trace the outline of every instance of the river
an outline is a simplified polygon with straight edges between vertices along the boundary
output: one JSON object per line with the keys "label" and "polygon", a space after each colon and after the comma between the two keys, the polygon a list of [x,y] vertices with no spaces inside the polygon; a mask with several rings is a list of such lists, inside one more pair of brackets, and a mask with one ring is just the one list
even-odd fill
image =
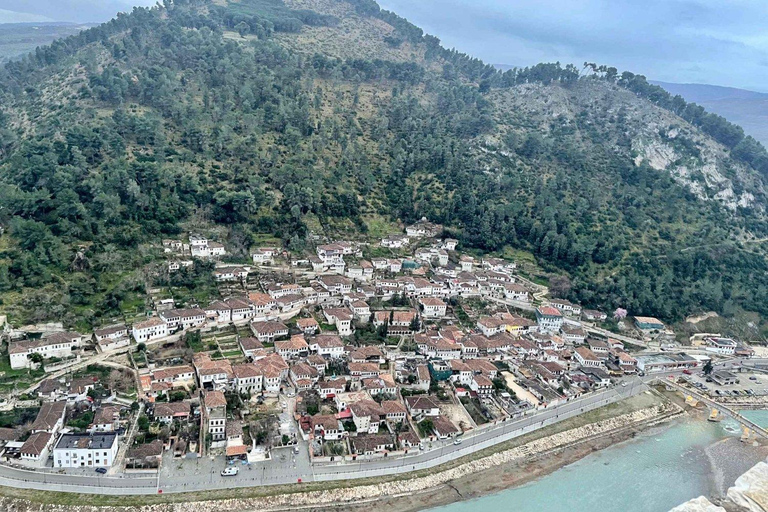
{"label": "river", "polygon": [[[495,512],[614,512],[663,512],[700,495],[710,496],[717,493],[718,485],[730,486],[738,475],[750,467],[755,461],[736,461],[751,447],[732,439],[739,436],[738,425],[731,420],[715,423],[685,417],[671,425],[653,429],[631,440],[597,452],[525,485],[480,498],[433,509],[431,512],[474,512],[480,510],[491,510]],[[760,425],[768,425],[768,411],[745,411],[745,415]],[[713,453],[715,458],[721,461],[713,466],[710,462]]]}

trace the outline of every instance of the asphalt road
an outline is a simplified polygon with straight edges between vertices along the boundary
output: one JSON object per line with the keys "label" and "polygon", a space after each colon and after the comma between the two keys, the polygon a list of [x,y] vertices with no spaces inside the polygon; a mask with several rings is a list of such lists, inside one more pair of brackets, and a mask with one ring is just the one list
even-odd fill
{"label": "asphalt road", "polygon": [[62,474],[51,471],[33,471],[0,464],[0,485],[45,490],[99,494],[148,494],[269,485],[314,481],[323,481],[376,476],[432,467],[527,433],[534,430],[635,395],[647,389],[643,382],[636,378],[633,383],[624,387],[620,386],[596,393],[515,419],[478,429],[464,435],[461,445],[455,445],[450,441],[434,444],[432,449],[407,456],[332,465],[314,466],[310,464],[306,448],[295,455],[291,448],[274,449],[272,460],[252,464],[249,468],[242,465],[238,475],[222,478],[219,473],[223,467],[219,459],[202,458],[164,461],[160,474],[155,476],[132,475],[102,476],[95,474]]}
{"label": "asphalt road", "polygon": [[[159,475],[133,475],[101,476],[95,473],[63,474],[50,470],[31,470],[0,464],[0,485],[23,488],[81,493],[125,495],[166,493],[280,484],[315,481],[325,481],[387,475],[412,470],[430,468],[586,412],[636,395],[648,389],[646,383],[681,371],[626,378],[620,385],[546,409],[532,412],[523,416],[476,429],[464,435],[462,443],[455,446],[452,440],[432,443],[432,449],[411,452],[408,456],[383,458],[352,463],[318,464],[312,465],[303,446],[297,455],[290,447],[273,449],[272,460],[254,463],[250,467],[242,466],[238,475],[222,478],[219,473],[223,467],[220,459],[203,458],[197,459],[166,460]],[[716,368],[728,369],[742,365],[768,365],[768,359],[733,360],[717,364]]]}

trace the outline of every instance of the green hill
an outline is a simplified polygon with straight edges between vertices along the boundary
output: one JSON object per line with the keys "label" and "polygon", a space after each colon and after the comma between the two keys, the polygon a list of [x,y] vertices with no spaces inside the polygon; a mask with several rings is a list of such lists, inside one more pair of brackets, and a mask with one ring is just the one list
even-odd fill
{"label": "green hill", "polygon": [[152,9],[141,9],[53,44],[7,66],[0,77],[0,226],[0,296],[13,317],[27,322],[61,318],[70,323],[96,323],[134,307],[145,289],[158,281],[159,241],[190,229],[218,234],[236,258],[247,258],[250,248],[265,237],[279,236],[292,251],[310,248],[309,234],[365,238],[387,226],[424,217],[441,223],[467,247],[490,252],[518,249],[532,252],[547,271],[569,276],[572,284],[565,294],[590,306],[617,307],[674,320],[700,310],[768,312],[768,277],[764,250],[767,161],[765,149],[727,121],[647,83],[643,77],[593,65],[588,73],[550,63],[502,72],[468,56],[441,48],[438,40],[368,0],[242,0],[238,2],[178,0]]}

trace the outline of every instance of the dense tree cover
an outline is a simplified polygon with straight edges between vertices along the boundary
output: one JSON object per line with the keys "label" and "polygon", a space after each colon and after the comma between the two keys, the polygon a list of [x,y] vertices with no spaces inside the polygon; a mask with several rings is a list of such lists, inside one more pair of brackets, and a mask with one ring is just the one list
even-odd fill
{"label": "dense tree cover", "polygon": [[[546,135],[524,119],[502,134],[504,150],[483,158],[476,151],[478,141],[500,129],[494,120],[491,90],[535,83],[572,89],[583,81],[575,67],[549,63],[502,73],[476,59],[440,47],[438,40],[368,0],[352,1],[358,13],[379,17],[397,29],[385,41],[394,47],[406,41],[425,45],[427,57],[440,71],[411,62],[347,59],[289,51],[269,39],[274,32],[293,32],[305,25],[334,26],[336,18],[307,11],[292,11],[276,0],[244,0],[225,7],[198,0],[179,1],[141,10],[57,43],[4,68],[0,120],[0,221],[15,243],[0,245],[0,293],[26,288],[27,319],[37,321],[76,313],[92,322],[117,313],[145,288],[134,273],[156,257],[143,246],[195,226],[217,224],[227,229],[231,253],[244,255],[260,233],[273,233],[293,249],[306,248],[309,225],[365,232],[365,215],[377,214],[408,223],[424,216],[441,223],[466,246],[494,252],[509,246],[532,250],[549,269],[571,274],[570,296],[592,306],[618,307],[674,319],[700,307],[727,313],[738,307],[768,313],[768,284],[764,257],[731,243],[731,233],[742,230],[765,234],[764,222],[747,210],[734,216],[714,203],[701,202],[666,174],[631,161],[621,113],[584,112],[575,126],[555,120]],[[189,290],[190,296],[213,286],[208,267],[201,265],[156,281]],[[735,133],[728,141],[736,157],[760,167],[762,146]],[[617,84],[631,88],[615,71],[598,70]],[[376,92],[374,99],[361,100],[363,90]],[[682,148],[695,158],[695,144]]]}

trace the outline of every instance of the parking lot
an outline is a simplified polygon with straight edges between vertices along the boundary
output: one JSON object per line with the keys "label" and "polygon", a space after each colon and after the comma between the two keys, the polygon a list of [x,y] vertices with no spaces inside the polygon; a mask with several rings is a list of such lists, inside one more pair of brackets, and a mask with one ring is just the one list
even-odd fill
{"label": "parking lot", "polygon": [[762,373],[742,372],[733,372],[736,377],[736,383],[732,384],[719,384],[710,376],[706,376],[703,374],[684,375],[683,377],[692,385],[700,391],[705,392],[712,397],[763,396],[768,395],[768,375]]}

